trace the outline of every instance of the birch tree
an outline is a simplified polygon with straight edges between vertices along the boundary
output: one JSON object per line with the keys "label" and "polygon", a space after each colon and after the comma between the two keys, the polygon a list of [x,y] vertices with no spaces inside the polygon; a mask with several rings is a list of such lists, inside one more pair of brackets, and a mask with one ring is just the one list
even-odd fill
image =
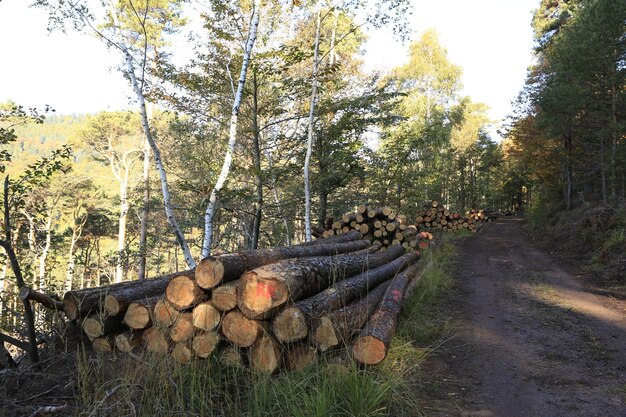
{"label": "birch tree", "polygon": [[98,28],[93,14],[87,5],[59,0],[35,0],[34,5],[49,9],[51,25],[64,27],[68,18],[77,29],[88,28],[109,46],[119,50],[123,57],[123,71],[129,81],[139,108],[143,132],[152,152],[160,180],[164,209],[167,220],[183,253],[187,265],[191,268],[195,267],[195,262],[187,242],[175,215],[166,171],[161,156],[160,150],[155,140],[147,113],[145,92],[148,75],[146,70],[148,50],[157,40],[161,41],[168,23],[170,29],[176,26],[175,19],[180,13],[180,0],[138,0],[137,2],[121,0],[116,5],[113,0],[106,0],[108,21],[102,28]]}
{"label": "birch tree", "polygon": [[229,127],[229,137],[228,146],[222,167],[218,178],[216,184],[211,192],[205,213],[205,229],[202,250],[202,259],[210,255],[213,239],[214,217],[219,194],[225,183],[230,170],[237,137],[237,129],[238,117],[243,95],[247,72],[253,47],[256,40],[260,17],[260,0],[254,0],[253,7],[249,30],[244,49],[242,65],[233,103],[231,117]]}

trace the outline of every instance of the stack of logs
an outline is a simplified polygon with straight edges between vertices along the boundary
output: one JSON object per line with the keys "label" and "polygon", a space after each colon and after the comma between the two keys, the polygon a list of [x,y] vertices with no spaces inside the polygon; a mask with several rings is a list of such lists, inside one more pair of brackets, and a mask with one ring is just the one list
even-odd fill
{"label": "stack of logs", "polygon": [[[189,363],[194,357],[206,358],[216,353],[225,364],[238,365],[248,363],[251,368],[271,373],[283,364],[288,370],[301,369],[314,361],[318,353],[340,346],[348,346],[356,338],[352,348],[354,358],[363,363],[376,364],[385,358],[393,334],[402,302],[418,281],[419,251],[409,250],[399,244],[385,248],[383,243],[362,238],[362,232],[372,232],[363,228],[359,231],[342,231],[340,235],[294,246],[255,250],[204,258],[195,269],[143,281],[132,281],[65,293],[63,310],[69,319],[79,320],[95,352],[129,351],[143,347],[158,354],[171,356],[180,363]],[[381,210],[358,224],[373,226],[384,217],[397,228],[401,223]],[[385,229],[393,240],[404,230]]]}
{"label": "stack of logs", "polygon": [[389,207],[373,209],[361,204],[357,209],[356,213],[352,213],[344,214],[339,221],[331,217],[326,219],[326,229],[321,231],[320,235],[325,238],[343,234],[353,231],[358,231],[366,238],[374,242],[379,242],[384,248],[400,244],[406,249],[414,249],[418,247],[420,239],[419,230],[414,226],[408,225],[406,217],[402,215],[398,215]]}
{"label": "stack of logs", "polygon": [[452,212],[436,201],[433,201],[423,206],[423,211],[416,217],[416,227],[420,230],[428,230],[439,229],[443,231],[451,232],[463,229],[467,229],[474,233],[478,233],[484,222],[492,220],[494,215],[486,213],[482,210],[471,209],[466,217],[456,212]]}

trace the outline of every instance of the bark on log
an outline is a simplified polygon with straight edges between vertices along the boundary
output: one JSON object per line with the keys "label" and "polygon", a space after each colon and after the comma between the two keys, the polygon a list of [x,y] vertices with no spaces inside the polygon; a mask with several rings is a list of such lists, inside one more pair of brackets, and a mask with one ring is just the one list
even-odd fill
{"label": "bark on log", "polygon": [[153,310],[153,315],[155,324],[159,326],[164,328],[169,327],[176,322],[181,313],[169,304],[168,300],[160,299],[156,304]]}
{"label": "bark on log", "polygon": [[274,334],[279,341],[284,343],[302,340],[307,336],[310,322],[313,318],[318,317],[331,311],[344,307],[355,299],[363,296],[371,289],[393,277],[404,268],[418,260],[419,252],[411,252],[377,268],[371,269],[353,277],[346,279],[307,299],[299,301],[281,311],[272,321],[272,329]]}
{"label": "bark on log", "polygon": [[310,296],[317,293],[326,288],[334,282],[357,274],[368,268],[375,268],[396,259],[404,253],[404,249],[400,246],[395,246],[386,251],[373,254],[366,253],[319,257],[311,257],[285,260],[258,268],[248,272],[241,277],[238,298],[238,306],[247,318],[260,318],[272,316],[276,308],[290,301],[296,301]]}
{"label": "bark on log", "polygon": [[169,348],[169,342],[167,337],[164,331],[156,327],[150,327],[144,331],[143,335],[143,339],[145,340],[147,349],[152,352],[161,355],[167,355]]}
{"label": "bark on log", "polygon": [[214,352],[217,347],[219,343],[220,339],[219,335],[213,331],[207,332],[202,332],[194,336],[192,345],[194,353],[197,357],[203,358],[207,358]]}
{"label": "bark on log", "polygon": [[246,318],[239,309],[233,309],[224,316],[221,329],[225,337],[234,344],[239,347],[250,347],[258,337],[265,331],[266,323],[257,320],[253,320]]}
{"label": "bark on log", "polygon": [[270,335],[264,333],[254,342],[250,349],[250,367],[254,370],[271,374],[279,367],[281,356],[281,349],[278,343],[272,339]]}
{"label": "bark on log", "polygon": [[131,330],[140,330],[148,328],[152,325],[153,310],[157,302],[161,300],[162,295],[158,295],[158,296],[143,300],[138,300],[130,303],[124,315],[123,321]]}
{"label": "bark on log", "polygon": [[[104,302],[104,309],[110,317],[125,313],[131,303],[135,301],[139,301],[158,296],[162,296],[170,280],[176,276],[185,274],[172,274],[156,279],[151,279],[139,281],[132,281],[134,285],[113,292],[109,292],[106,296]],[[187,273],[191,276],[191,270]]]}
{"label": "bark on log", "polygon": [[195,277],[199,286],[206,289],[212,288],[222,283],[226,283],[238,279],[247,271],[265,265],[285,259],[309,256],[325,256],[342,253],[353,252],[368,247],[370,242],[363,240],[357,240],[343,243],[329,243],[321,242],[314,245],[302,245],[287,247],[280,247],[272,249],[261,249],[222,255],[216,257],[210,256],[202,260],[197,267]]}
{"label": "bark on log", "polygon": [[223,312],[227,312],[233,309],[237,306],[238,281],[232,281],[230,282],[216,287],[212,290],[211,299],[212,304],[218,309]]}
{"label": "bark on log", "polygon": [[173,342],[178,343],[184,342],[192,338],[195,330],[193,323],[193,313],[182,313],[176,322],[171,326],[169,330],[169,334],[170,338]]}
{"label": "bark on log", "polygon": [[285,357],[285,367],[290,371],[298,371],[304,369],[313,363],[317,357],[317,349],[311,345],[305,344],[298,344],[288,347]]}
{"label": "bark on log", "polygon": [[221,317],[221,312],[216,308],[209,302],[205,302],[198,305],[193,309],[193,326],[198,329],[206,331],[210,331],[215,329],[218,325],[220,321]]}
{"label": "bark on log", "polygon": [[341,344],[347,346],[353,335],[359,332],[377,306],[380,300],[384,294],[391,281],[390,280],[381,284],[361,299],[339,310],[334,311],[314,320],[312,327],[312,335],[313,341],[318,348],[322,352]]}
{"label": "bark on log", "polygon": [[130,331],[119,333],[115,338],[115,345],[117,349],[122,352],[130,352],[136,348],[142,345],[143,341],[143,332],[141,331],[136,332]]}
{"label": "bark on log", "polygon": [[185,276],[177,276],[170,281],[165,291],[166,297],[171,306],[179,310],[186,310],[208,299],[209,294],[200,287],[198,285],[193,277]]}
{"label": "bark on log", "polygon": [[362,364],[372,365],[380,363],[386,357],[397,323],[397,319],[401,309],[404,299],[404,295],[408,284],[417,274],[419,269],[419,265],[414,265],[396,276],[391,282],[378,306],[359,335],[353,346],[352,352],[355,359]]}
{"label": "bark on log", "polygon": [[[115,295],[120,294],[120,297],[127,292],[134,292],[133,288],[145,286],[149,287],[163,285],[162,289],[166,287],[169,280],[176,276],[180,275],[193,276],[193,270],[187,270],[177,273],[140,281],[130,281],[104,286],[66,292],[63,299],[64,309],[66,316],[71,320],[84,317],[92,313],[98,313],[104,311],[104,301],[107,295]],[[140,294],[137,298],[145,298],[145,294],[139,290]],[[161,289],[160,294],[164,293]],[[155,281],[159,281],[158,285]]]}
{"label": "bark on log", "polygon": [[190,363],[193,356],[190,348],[187,343],[176,343],[172,350],[171,355],[176,361],[182,364],[186,364]]}
{"label": "bark on log", "polygon": [[97,315],[93,315],[84,319],[81,325],[84,332],[88,336],[93,340],[94,339],[111,333],[123,330],[127,330],[126,326],[122,323],[122,319],[118,317],[111,317],[103,318]]}

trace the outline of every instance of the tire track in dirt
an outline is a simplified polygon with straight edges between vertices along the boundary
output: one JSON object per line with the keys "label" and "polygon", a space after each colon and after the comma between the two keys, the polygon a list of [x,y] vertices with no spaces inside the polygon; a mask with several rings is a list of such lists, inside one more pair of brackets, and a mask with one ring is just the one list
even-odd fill
{"label": "tire track in dirt", "polygon": [[462,241],[459,246],[460,261],[455,275],[458,280],[458,296],[451,303],[458,312],[458,333],[446,348],[443,359],[448,363],[451,377],[465,385],[458,404],[461,416],[501,416],[505,417],[558,416],[626,416],[626,302],[595,293],[588,289],[543,251],[532,246],[522,235],[523,218],[505,218],[488,225],[477,235]]}

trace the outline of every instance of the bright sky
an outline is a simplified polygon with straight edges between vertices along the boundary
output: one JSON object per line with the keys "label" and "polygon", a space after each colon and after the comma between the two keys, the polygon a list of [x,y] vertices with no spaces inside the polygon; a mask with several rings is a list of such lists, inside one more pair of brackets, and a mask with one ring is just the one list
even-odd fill
{"label": "bright sky", "polygon": [[[0,103],[9,99],[26,106],[41,106],[50,104],[60,113],[84,113],[127,108],[132,90],[114,67],[120,60],[119,53],[108,51],[102,42],[92,36],[70,32],[66,34],[47,32],[47,16],[42,10],[28,8],[29,0],[0,0]],[[530,25],[532,10],[538,6],[540,0],[413,0],[414,10],[410,20],[414,40],[426,29],[435,28],[439,33],[441,43],[448,49],[450,61],[463,67],[463,94],[471,96],[474,101],[486,103],[490,108],[490,117],[497,122],[510,113],[510,104],[523,85],[527,67],[531,64],[532,33]],[[370,39],[366,45],[366,68],[388,69],[405,62],[407,46],[395,41],[388,31],[378,30],[369,33]]]}

